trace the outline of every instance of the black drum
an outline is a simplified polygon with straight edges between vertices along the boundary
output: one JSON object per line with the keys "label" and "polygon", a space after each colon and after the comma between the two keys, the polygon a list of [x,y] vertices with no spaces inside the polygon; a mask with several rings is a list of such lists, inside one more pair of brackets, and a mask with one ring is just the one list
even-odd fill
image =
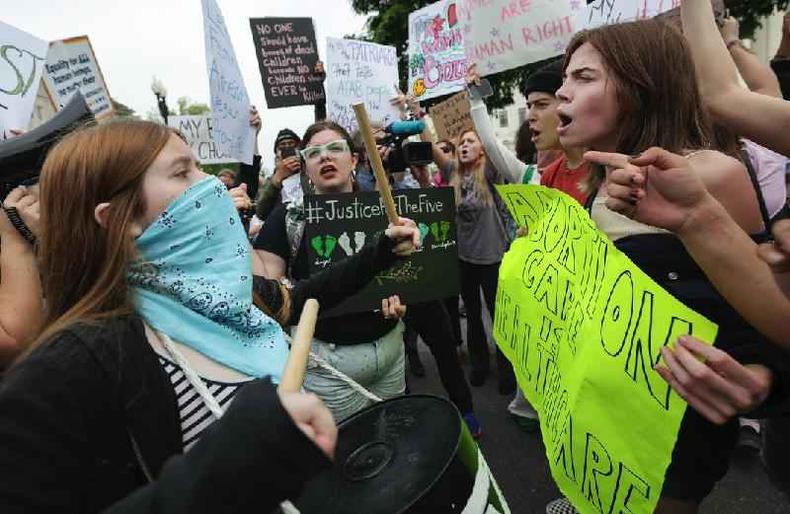
{"label": "black drum", "polygon": [[301,497],[292,502],[301,514],[451,514],[509,514],[509,509],[478,448],[456,408],[446,400],[434,396],[410,395],[385,401],[357,413],[340,424],[334,466],[308,483]]}

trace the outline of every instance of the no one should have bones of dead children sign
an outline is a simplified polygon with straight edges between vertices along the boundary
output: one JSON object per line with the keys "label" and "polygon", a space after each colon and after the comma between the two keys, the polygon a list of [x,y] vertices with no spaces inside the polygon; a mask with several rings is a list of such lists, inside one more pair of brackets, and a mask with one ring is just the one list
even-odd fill
{"label": "no one should have bones of dead children sign", "polygon": [[517,239],[503,259],[499,276],[494,334],[497,344],[513,364],[521,389],[540,415],[542,435],[553,476],[561,490],[581,514],[631,512],[635,514],[652,514],[659,498],[686,404],[654,370],[663,345],[673,345],[680,335],[691,334],[704,341],[713,342],[718,330],[716,325],[682,304],[648,277],[601,233],[582,206],[558,190],[526,185],[497,187],[519,226],[528,227],[529,235]]}

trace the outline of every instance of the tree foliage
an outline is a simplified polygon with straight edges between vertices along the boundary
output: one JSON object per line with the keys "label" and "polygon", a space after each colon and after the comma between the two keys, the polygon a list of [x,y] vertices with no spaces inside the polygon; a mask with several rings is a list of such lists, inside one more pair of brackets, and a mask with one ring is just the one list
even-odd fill
{"label": "tree foliage", "polygon": [[[399,57],[399,73],[402,91],[406,91],[408,74],[407,60],[408,30],[408,16],[410,12],[430,4],[436,0],[351,0],[352,7],[358,14],[368,15],[367,33],[354,37],[396,47]],[[790,0],[724,0],[731,14],[740,20],[742,37],[750,37],[759,26],[759,19],[770,14],[776,9],[787,9]],[[494,94],[485,101],[490,108],[500,108],[513,102],[513,90],[527,76],[544,63],[534,63],[529,65],[499,73],[488,77],[494,89]]]}
{"label": "tree foliage", "polygon": [[[193,103],[189,97],[181,97],[177,99],[178,115],[199,115],[207,113],[210,111],[210,107],[204,103]],[[176,114],[171,108],[171,114]]]}
{"label": "tree foliage", "polygon": [[136,112],[131,108],[124,104],[112,98],[112,103],[116,116],[121,117],[128,117],[137,118]]}

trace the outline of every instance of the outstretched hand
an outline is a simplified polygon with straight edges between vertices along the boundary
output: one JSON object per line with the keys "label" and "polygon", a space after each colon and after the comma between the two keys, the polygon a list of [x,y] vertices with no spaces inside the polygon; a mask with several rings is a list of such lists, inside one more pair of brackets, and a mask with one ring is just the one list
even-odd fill
{"label": "outstretched hand", "polygon": [[681,232],[692,215],[704,205],[715,200],[711,196],[687,159],[679,155],[654,147],[636,157],[631,158],[622,154],[587,151],[584,156],[586,161],[602,165],[607,167],[606,191],[608,196],[606,206],[612,210],[646,224],[666,229],[675,232]]}

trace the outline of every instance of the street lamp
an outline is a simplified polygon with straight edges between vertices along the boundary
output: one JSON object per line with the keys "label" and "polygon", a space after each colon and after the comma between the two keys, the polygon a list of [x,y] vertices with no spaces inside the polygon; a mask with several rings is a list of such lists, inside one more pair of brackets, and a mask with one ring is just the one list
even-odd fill
{"label": "street lamp", "polygon": [[154,76],[152,81],[151,88],[152,91],[156,97],[159,111],[166,125],[168,121],[169,110],[166,101],[167,90],[161,81]]}

